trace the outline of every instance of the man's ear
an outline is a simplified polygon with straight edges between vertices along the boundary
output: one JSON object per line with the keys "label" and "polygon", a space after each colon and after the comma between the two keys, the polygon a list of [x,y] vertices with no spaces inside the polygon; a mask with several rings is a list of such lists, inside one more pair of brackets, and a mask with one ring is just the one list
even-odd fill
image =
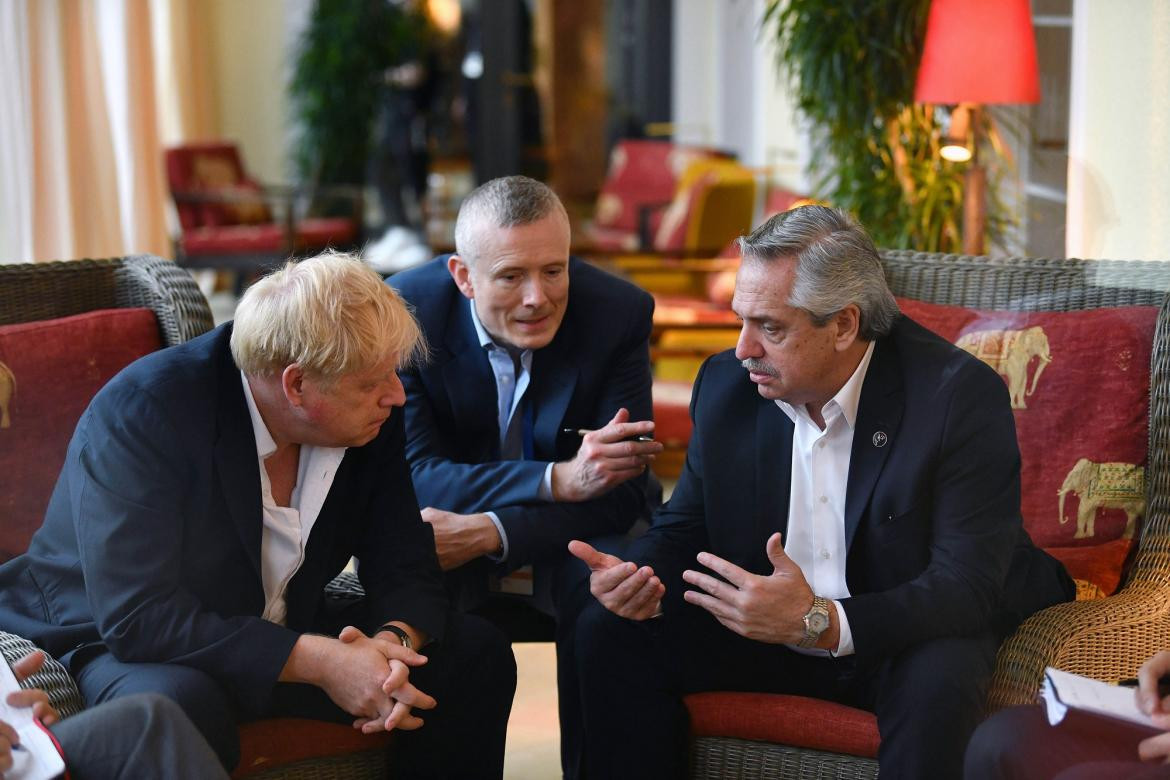
{"label": "man's ear", "polygon": [[447,263],[448,270],[459,290],[467,299],[474,299],[474,291],[471,279],[470,269],[466,262],[457,254],[451,254]]}
{"label": "man's ear", "polygon": [[834,315],[834,321],[837,327],[835,346],[837,351],[844,352],[858,340],[860,325],[860,310],[856,304],[849,304]]}
{"label": "man's ear", "polygon": [[290,404],[295,407],[301,407],[304,403],[304,371],[298,364],[294,363],[287,366],[281,374],[281,384],[284,395]]}

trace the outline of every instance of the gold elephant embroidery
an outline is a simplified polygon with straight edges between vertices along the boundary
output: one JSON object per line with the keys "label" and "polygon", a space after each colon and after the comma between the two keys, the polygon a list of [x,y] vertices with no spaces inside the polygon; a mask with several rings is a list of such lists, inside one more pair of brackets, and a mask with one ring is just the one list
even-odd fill
{"label": "gold elephant embroidery", "polygon": [[1058,492],[1060,523],[1066,523],[1064,508],[1066,494],[1071,492],[1079,498],[1075,539],[1088,538],[1094,536],[1094,522],[1098,509],[1107,508],[1120,509],[1126,513],[1127,522],[1121,538],[1132,539],[1135,532],[1137,519],[1144,516],[1146,506],[1144,468],[1133,464],[1121,463],[1097,463],[1081,457],[1068,474]]}
{"label": "gold elephant embroidery", "polygon": [[[1022,330],[990,330],[974,331],[961,336],[955,344],[991,367],[1007,380],[1012,409],[1026,409],[1025,397],[1033,395],[1043,371],[1052,360],[1047,336],[1041,327],[1035,326]],[[1039,359],[1029,388],[1028,383],[1028,371],[1034,357]]]}
{"label": "gold elephant embroidery", "polygon": [[11,423],[10,414],[10,405],[16,391],[16,378],[10,368],[0,361],[0,429],[10,428]]}

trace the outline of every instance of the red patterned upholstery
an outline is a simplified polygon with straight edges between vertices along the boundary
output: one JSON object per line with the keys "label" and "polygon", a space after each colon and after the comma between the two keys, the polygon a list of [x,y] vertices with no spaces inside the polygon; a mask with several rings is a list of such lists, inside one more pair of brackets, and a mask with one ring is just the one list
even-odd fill
{"label": "red patterned upholstery", "polygon": [[880,742],[875,714],[832,702],[798,696],[757,693],[725,692],[706,692],[686,696],[684,701],[690,716],[692,737],[723,737],[800,746],[806,748],[875,759]]}
{"label": "red patterned upholstery", "polygon": [[0,326],[0,474],[4,475],[0,488],[0,563],[24,552],[33,534],[40,526],[74,429],[91,398],[107,381],[130,362],[161,347],[157,321],[150,309],[109,309],[56,319]]}
{"label": "red patterned upholstery", "polygon": [[1002,375],[1011,392],[1021,454],[1022,508],[1025,526],[1036,543],[1061,560],[1074,578],[1097,586],[1102,594],[1114,593],[1119,584],[1123,567],[1146,512],[1144,475],[1147,461],[1150,360],[1157,307],[1133,307],[1065,312],[1030,313],[982,311],[903,300],[899,303],[908,316],[988,363]]}

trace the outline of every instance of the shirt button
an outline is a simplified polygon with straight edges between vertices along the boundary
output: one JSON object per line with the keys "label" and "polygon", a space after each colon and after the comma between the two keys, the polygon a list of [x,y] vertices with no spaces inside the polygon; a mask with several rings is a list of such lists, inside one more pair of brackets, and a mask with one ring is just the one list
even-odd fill
{"label": "shirt button", "polygon": [[820,496],[820,501],[822,504],[827,503],[828,499],[827,496]]}
{"label": "shirt button", "polygon": [[827,560],[831,557],[830,552],[826,549],[822,549],[820,554],[822,558]]}
{"label": "shirt button", "polygon": [[822,441],[818,443],[818,447],[822,449],[826,446],[826,442]]}

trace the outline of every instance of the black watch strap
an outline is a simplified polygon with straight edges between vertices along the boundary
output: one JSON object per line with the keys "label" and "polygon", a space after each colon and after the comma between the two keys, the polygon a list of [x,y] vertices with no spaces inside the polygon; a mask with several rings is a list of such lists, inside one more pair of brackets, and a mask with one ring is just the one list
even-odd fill
{"label": "black watch strap", "polygon": [[409,634],[403,629],[398,626],[391,624],[385,624],[380,627],[379,632],[386,631],[395,634],[399,639],[402,645],[408,649],[413,649],[413,644]]}

